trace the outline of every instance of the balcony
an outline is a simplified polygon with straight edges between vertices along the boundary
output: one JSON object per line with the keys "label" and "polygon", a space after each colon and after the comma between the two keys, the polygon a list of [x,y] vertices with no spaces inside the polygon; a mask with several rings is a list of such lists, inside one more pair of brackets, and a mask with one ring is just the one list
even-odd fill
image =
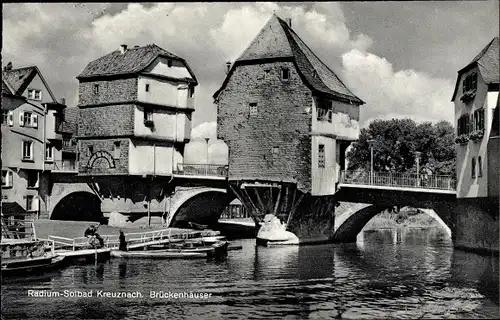
{"label": "balcony", "polygon": [[173,171],[174,176],[190,177],[195,178],[227,179],[228,175],[228,166],[223,164],[193,164],[177,163],[177,170]]}
{"label": "balcony", "polygon": [[53,173],[58,172],[65,173],[63,172],[72,173],[77,173],[78,171],[78,162],[74,159],[69,159],[67,160],[59,160],[55,161],[52,163],[45,163],[45,169],[47,170],[51,170]]}

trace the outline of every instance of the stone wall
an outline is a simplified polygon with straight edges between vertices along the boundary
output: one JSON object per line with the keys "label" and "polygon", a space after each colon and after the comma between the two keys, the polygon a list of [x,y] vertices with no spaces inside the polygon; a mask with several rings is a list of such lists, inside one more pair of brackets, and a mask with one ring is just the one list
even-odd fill
{"label": "stone wall", "polygon": [[[226,87],[219,97],[218,106],[218,137],[226,142],[229,148],[229,178],[241,180],[246,179],[253,180],[298,181],[298,188],[306,192],[310,190],[311,146],[310,130],[311,126],[311,115],[305,111],[313,105],[311,92],[302,81],[292,62],[277,62],[271,63],[237,66],[228,82]],[[281,70],[284,66],[290,69],[290,79],[286,81],[281,80]],[[250,115],[250,103],[257,103],[257,115]]]}
{"label": "stone wall", "polygon": [[134,131],[134,113],[135,105],[131,104],[127,104],[123,105],[115,105],[99,107],[85,108],[80,108],[80,120],[78,130],[79,136],[88,137],[105,137],[114,136],[133,135]]}
{"label": "stone wall", "polygon": [[[93,105],[103,103],[107,103],[129,101],[137,100],[137,96],[138,82],[137,78],[127,78],[123,79],[103,80],[98,81],[80,82],[79,85],[79,106]],[[95,92],[95,86],[98,85],[98,93]]]}
{"label": "stone wall", "polygon": [[[95,140],[91,140],[80,140],[79,143],[80,150],[79,165],[79,171],[83,174],[116,174],[114,175],[128,174],[129,170],[128,167],[129,147],[130,139],[117,139]],[[115,142],[120,142],[120,153],[119,157],[115,158],[114,150]],[[112,164],[115,168],[110,168],[110,162],[103,157],[99,157],[99,152],[107,157],[112,158]],[[93,150],[92,154],[89,150],[90,145]],[[92,168],[87,168],[88,164],[92,164]],[[91,162],[89,163],[89,159],[95,155]]]}

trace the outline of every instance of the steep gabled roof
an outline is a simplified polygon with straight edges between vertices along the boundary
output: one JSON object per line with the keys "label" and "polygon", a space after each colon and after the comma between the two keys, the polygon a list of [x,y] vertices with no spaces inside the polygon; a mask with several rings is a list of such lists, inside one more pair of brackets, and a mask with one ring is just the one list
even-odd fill
{"label": "steep gabled roof", "polygon": [[53,101],[57,101],[48,84],[45,80],[39,69],[35,66],[26,67],[8,70],[4,70],[2,73],[3,80],[9,85],[13,95],[20,95],[24,92],[31,82],[37,73],[45,86]]}
{"label": "steep gabled roof", "polygon": [[499,39],[500,38],[496,37],[486,45],[474,59],[465,67],[458,71],[456,86],[453,94],[452,101],[454,101],[459,85],[459,81],[461,74],[474,67],[477,66],[482,77],[486,84],[498,84],[500,79],[499,70],[500,67],[499,62]]}
{"label": "steep gabled roof", "polygon": [[157,57],[164,57],[184,62],[193,79],[197,82],[196,78],[191,70],[185,60],[176,55],[165,50],[155,44],[151,44],[141,47],[128,48],[123,54],[118,50],[112,52],[102,57],[90,62],[76,79],[80,79],[104,76],[123,75],[136,74],[146,69]]}
{"label": "steep gabled roof", "polygon": [[305,83],[314,91],[350,101],[359,105],[365,103],[351,92],[330,68],[324,64],[290,27],[285,21],[273,14],[271,18],[234,64],[220,89],[212,96],[216,98],[226,85],[234,69],[239,65],[272,59],[292,59]]}

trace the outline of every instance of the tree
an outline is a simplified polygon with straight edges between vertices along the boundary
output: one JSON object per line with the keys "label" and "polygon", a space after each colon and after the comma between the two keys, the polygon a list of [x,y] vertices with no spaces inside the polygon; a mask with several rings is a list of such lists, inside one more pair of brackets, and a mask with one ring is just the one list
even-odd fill
{"label": "tree", "polygon": [[359,140],[354,143],[347,155],[350,170],[370,171],[370,145],[368,141],[372,139],[373,151],[373,161],[374,171],[391,172],[416,172],[416,151],[421,152],[420,167],[432,165],[434,174],[455,175],[454,128],[449,122],[441,121],[435,124],[425,122],[418,124],[410,119],[393,119],[391,120],[375,120],[366,128],[361,129]]}

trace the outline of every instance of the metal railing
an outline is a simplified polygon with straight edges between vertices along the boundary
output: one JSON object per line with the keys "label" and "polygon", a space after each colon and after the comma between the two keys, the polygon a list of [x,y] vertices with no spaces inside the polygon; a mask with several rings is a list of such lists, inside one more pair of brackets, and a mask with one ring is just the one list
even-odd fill
{"label": "metal railing", "polygon": [[32,240],[36,240],[36,233],[34,225],[34,220],[17,219],[9,218],[1,218],[2,230],[2,239],[15,239]]}
{"label": "metal railing", "polygon": [[[164,229],[160,230],[131,233],[126,233],[125,236],[128,248],[140,247],[146,244],[151,244],[157,241],[168,240],[187,239],[198,236],[196,233],[182,233],[172,234],[172,229]],[[89,238],[85,237],[68,238],[64,237],[49,235],[48,240],[53,241],[58,249],[69,249],[73,251],[81,249],[90,249]],[[104,248],[119,248],[119,235],[101,235],[104,241]]]}
{"label": "metal railing", "polygon": [[51,163],[46,163],[45,166],[47,170],[51,170],[55,172],[77,172],[78,170],[78,162],[75,160],[56,160]]}
{"label": "metal railing", "polygon": [[433,175],[410,173],[374,172],[357,171],[341,171],[340,183],[343,184],[380,186],[404,188],[434,189],[439,190],[447,190],[456,191],[456,180],[451,176],[437,175]]}
{"label": "metal railing", "polygon": [[173,173],[178,175],[195,176],[206,176],[227,177],[228,175],[228,166],[223,164],[195,164],[177,163],[177,170]]}

